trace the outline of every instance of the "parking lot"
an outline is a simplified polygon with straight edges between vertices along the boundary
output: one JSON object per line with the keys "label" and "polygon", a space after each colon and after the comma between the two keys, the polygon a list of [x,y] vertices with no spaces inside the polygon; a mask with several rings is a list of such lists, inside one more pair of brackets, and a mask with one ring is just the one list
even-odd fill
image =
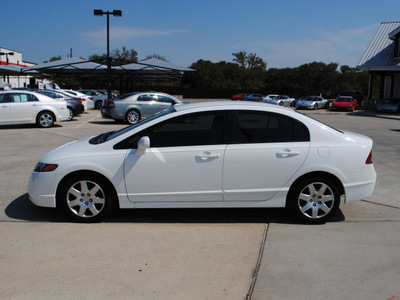
{"label": "parking lot", "polygon": [[399,253],[400,207],[399,166],[400,144],[400,115],[370,113],[357,111],[353,113],[322,111],[303,111],[332,126],[365,134],[374,140],[373,159],[378,176],[374,194],[365,200],[343,205],[335,218],[326,224],[313,226],[296,224],[282,209],[125,210],[116,212],[107,222],[96,224],[72,224],[55,210],[36,207],[30,203],[26,191],[29,174],[41,157],[49,151],[68,142],[125,127],[110,120],[102,119],[98,110],[93,110],[69,122],[63,122],[50,129],[39,129],[32,125],[0,126],[0,234],[0,282],[0,299],[184,299],[372,299],[389,299],[400,295],[400,266]]}

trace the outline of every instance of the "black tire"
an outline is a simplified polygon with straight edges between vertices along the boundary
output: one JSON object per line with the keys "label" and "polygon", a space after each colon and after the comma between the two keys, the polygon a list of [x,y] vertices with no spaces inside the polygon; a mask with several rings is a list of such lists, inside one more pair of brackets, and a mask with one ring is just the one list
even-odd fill
{"label": "black tire", "polygon": [[71,121],[73,119],[74,115],[74,110],[73,112],[72,108],[68,107],[67,110],[68,108],[69,114],[67,121]]}
{"label": "black tire", "polygon": [[289,193],[287,201],[287,206],[291,211],[295,217],[304,222],[310,224],[319,224],[324,223],[336,213],[340,204],[340,195],[339,188],[335,182],[328,178],[315,176],[313,177],[305,178],[292,187]]}
{"label": "black tire", "polygon": [[282,101],[278,103],[279,106],[283,106],[283,102]]}
{"label": "black tire", "polygon": [[36,119],[36,123],[38,127],[44,128],[48,128],[52,126],[54,126],[53,125],[55,121],[55,117],[53,113],[48,111],[44,111],[39,113]]}
{"label": "black tire", "polygon": [[68,217],[75,221],[88,223],[99,222],[103,220],[111,214],[114,205],[113,192],[108,182],[103,178],[93,175],[88,174],[86,175],[79,175],[71,178],[64,182],[60,188],[57,200],[57,206],[61,208]]}
{"label": "black tire", "polygon": [[102,106],[102,100],[97,100],[95,103],[95,107],[96,109],[100,109]]}
{"label": "black tire", "polygon": [[127,112],[125,117],[125,121],[130,124],[135,124],[139,122],[141,118],[139,111],[132,109]]}
{"label": "black tire", "polygon": [[318,105],[316,104],[315,103],[313,109],[316,110],[318,109]]}

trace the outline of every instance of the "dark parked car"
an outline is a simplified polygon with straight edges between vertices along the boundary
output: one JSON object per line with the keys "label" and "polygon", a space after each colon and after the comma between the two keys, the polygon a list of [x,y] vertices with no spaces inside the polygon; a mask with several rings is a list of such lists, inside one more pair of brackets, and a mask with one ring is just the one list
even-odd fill
{"label": "dark parked car", "polygon": [[82,101],[82,99],[77,97],[73,97],[67,94],[53,90],[37,90],[36,92],[52,98],[56,100],[60,100],[68,102],[67,103],[67,108],[69,111],[69,116],[68,121],[72,120],[73,118],[74,117],[84,113],[84,105],[79,101]]}

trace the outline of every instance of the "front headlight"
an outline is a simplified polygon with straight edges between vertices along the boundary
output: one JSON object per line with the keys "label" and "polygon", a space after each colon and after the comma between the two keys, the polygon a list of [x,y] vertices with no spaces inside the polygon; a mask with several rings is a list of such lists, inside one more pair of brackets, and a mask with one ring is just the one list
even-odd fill
{"label": "front headlight", "polygon": [[34,169],[34,172],[50,172],[55,170],[58,166],[57,164],[48,164],[40,162],[38,163],[37,163]]}

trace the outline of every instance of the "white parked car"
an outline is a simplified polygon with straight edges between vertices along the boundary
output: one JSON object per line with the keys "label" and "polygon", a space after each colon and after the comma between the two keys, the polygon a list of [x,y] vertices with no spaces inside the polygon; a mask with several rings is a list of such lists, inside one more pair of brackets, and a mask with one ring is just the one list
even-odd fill
{"label": "white parked car", "polygon": [[267,100],[272,99],[277,96],[280,96],[276,94],[270,94],[265,96],[264,96],[262,100]]}
{"label": "white parked car", "polygon": [[269,98],[263,99],[262,102],[266,103],[273,104],[281,106],[292,106],[292,103],[295,99],[285,95],[277,95],[277,96]]}
{"label": "white parked car", "polygon": [[296,108],[299,109],[311,109],[328,108],[329,106],[329,102],[328,100],[323,98],[324,97],[316,96],[309,96],[305,98],[297,101],[296,102]]}
{"label": "white parked car", "polygon": [[107,100],[108,98],[108,96],[95,90],[78,90],[78,92],[80,92],[93,98],[95,108],[99,109],[102,105],[103,100]]}
{"label": "white parked car", "polygon": [[303,221],[310,223],[326,222],[338,210],[340,201],[349,202],[366,198],[373,192],[376,176],[372,160],[372,139],[359,134],[339,131],[288,108],[260,103],[232,102],[211,102],[175,106],[141,122],[122,129],[64,145],[44,156],[36,166],[30,176],[28,191],[30,199],[34,204],[45,207],[60,207],[65,213],[76,221],[91,222],[98,221],[108,216],[116,205],[122,208],[187,208],[232,207],[287,207]]}
{"label": "white parked car", "polygon": [[84,105],[85,109],[85,111],[88,110],[94,109],[95,107],[93,98],[87,95],[77,91],[63,89],[59,91],[61,91],[64,93],[68,94],[75,97],[79,97],[85,100],[81,103]]}
{"label": "white parked car", "polygon": [[56,122],[69,120],[69,112],[66,101],[58,101],[44,95],[38,93],[27,91],[6,91],[4,92],[0,92],[0,124],[36,123],[38,127],[46,128],[52,126]]}

